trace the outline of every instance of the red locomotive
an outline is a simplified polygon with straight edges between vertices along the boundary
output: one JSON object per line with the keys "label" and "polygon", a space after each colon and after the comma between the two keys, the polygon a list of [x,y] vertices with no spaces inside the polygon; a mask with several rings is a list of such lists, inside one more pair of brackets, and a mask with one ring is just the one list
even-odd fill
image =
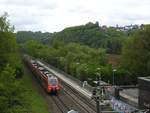
{"label": "red locomotive", "polygon": [[42,86],[45,90],[47,93],[54,94],[58,94],[62,89],[61,84],[60,86],[59,81],[57,77],[52,73],[45,68],[44,64],[39,61],[30,59],[29,58],[25,60],[29,67],[30,69],[31,67],[31,69],[34,74],[38,79],[40,82]]}

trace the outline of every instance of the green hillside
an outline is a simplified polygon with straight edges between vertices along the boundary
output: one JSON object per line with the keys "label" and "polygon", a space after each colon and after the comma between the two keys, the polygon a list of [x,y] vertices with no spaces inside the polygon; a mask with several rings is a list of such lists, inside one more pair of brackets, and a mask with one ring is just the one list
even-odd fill
{"label": "green hillside", "polygon": [[50,33],[33,32],[29,31],[21,31],[17,32],[16,37],[17,35],[17,42],[19,43],[23,43],[29,40],[37,40],[45,44],[47,44],[51,43],[55,40],[64,41],[62,42],[68,43],[72,42],[79,43],[85,45],[87,45],[93,48],[105,48],[107,52],[108,53],[119,54],[121,53],[122,45],[127,36],[127,33],[122,31],[118,31],[117,29],[113,27],[99,26],[100,25],[98,23],[94,23],[96,24],[90,22],[85,25],[71,27],[67,28],[60,32]]}

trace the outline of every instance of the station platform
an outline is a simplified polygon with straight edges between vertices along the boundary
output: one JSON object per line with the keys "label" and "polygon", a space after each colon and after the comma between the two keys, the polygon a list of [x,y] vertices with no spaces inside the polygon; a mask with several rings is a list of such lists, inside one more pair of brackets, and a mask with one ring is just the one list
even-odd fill
{"label": "station platform", "polygon": [[80,87],[82,86],[76,83],[76,82],[62,74],[63,73],[60,73],[55,70],[50,68],[50,66],[46,65],[45,64],[45,68],[51,72],[64,82],[68,84],[68,85],[72,87],[79,92],[89,99],[91,99],[92,95],[92,93],[86,89],[82,87]]}

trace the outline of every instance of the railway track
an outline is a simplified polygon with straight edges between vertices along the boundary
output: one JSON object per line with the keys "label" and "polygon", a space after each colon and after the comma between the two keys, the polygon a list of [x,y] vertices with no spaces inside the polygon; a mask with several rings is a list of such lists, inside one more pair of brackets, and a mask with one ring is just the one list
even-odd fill
{"label": "railway track", "polygon": [[89,105],[92,103],[89,103],[87,104],[88,101],[83,99],[81,100],[80,101],[81,97],[75,92],[73,92],[73,90],[66,86],[65,86],[64,90],[64,94],[61,94],[56,96],[52,95],[54,96],[50,96],[55,104],[55,105],[59,111],[61,113],[66,113],[72,109],[79,112],[80,113],[96,113],[95,108],[94,110],[95,106],[94,108]]}
{"label": "railway track", "polygon": [[70,109],[66,104],[66,102],[65,104],[63,100],[60,100],[62,99],[58,97],[60,96],[53,96],[55,95],[51,96],[52,99],[55,104],[60,111],[62,113],[67,113]]}
{"label": "railway track", "polygon": [[73,101],[74,104],[80,108],[80,111],[83,111],[80,113],[96,113],[96,112],[95,108],[97,107],[95,107],[93,102],[89,102],[89,100],[87,100],[80,95],[82,94],[80,94],[76,91],[73,90],[75,89],[71,89],[68,85],[64,84],[63,85],[65,86],[64,93],[66,97],[67,95],[66,99],[67,98]]}
{"label": "railway track", "polygon": [[95,111],[90,108],[89,105],[85,104],[88,102],[86,101],[81,100],[80,101],[81,97],[79,97],[79,95],[72,91],[74,90],[66,86],[65,87],[66,91],[65,89],[64,94],[61,94],[57,96],[52,95],[54,96],[52,96],[47,94],[43,89],[43,88],[39,82],[36,78],[36,77],[32,75],[31,70],[30,73],[29,73],[35,87],[36,86],[38,90],[38,91],[45,99],[48,105],[49,109],[52,113],[66,113],[72,109],[79,112],[80,113],[95,113]]}
{"label": "railway track", "polygon": [[68,87],[70,91],[71,92],[76,96],[82,101],[88,105],[91,109],[95,110],[96,106],[95,102],[92,100],[87,99],[84,97],[82,97],[84,96],[80,94],[76,91],[74,91],[76,90]]}

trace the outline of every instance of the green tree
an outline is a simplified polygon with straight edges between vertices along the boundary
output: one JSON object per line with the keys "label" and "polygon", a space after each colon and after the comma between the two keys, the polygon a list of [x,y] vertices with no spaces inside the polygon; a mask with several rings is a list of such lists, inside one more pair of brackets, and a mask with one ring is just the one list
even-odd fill
{"label": "green tree", "polygon": [[8,15],[9,14],[5,13],[0,17],[0,31],[5,32],[13,32],[14,31],[14,27],[15,26],[11,27],[8,20],[7,19]]}
{"label": "green tree", "polygon": [[27,102],[24,98],[22,94],[23,94],[23,87],[21,87],[22,85],[18,80],[17,82],[15,71],[13,68],[8,65],[2,70],[2,72],[0,74],[0,109],[1,113],[15,113],[20,112],[18,113],[28,112],[27,105],[26,101]]}
{"label": "green tree", "polygon": [[63,41],[66,43],[73,43],[71,42],[79,43],[85,45],[87,45],[93,48],[103,48],[107,49],[108,54],[109,53],[120,54],[122,49],[122,45],[126,37],[128,37],[125,32],[119,31],[115,28],[111,27],[103,27],[99,26],[97,22],[95,24],[90,22],[85,25],[78,26],[72,27],[67,28],[60,32],[54,33],[51,37],[50,41],[51,43],[56,40]]}
{"label": "green tree", "polygon": [[133,37],[129,39],[124,47],[123,52],[122,59],[122,63],[125,68],[129,70],[130,74],[131,75],[135,78],[139,76],[148,76],[148,73],[150,73],[150,37],[149,39],[150,35],[150,25],[148,25],[144,27],[144,29],[137,31]]}
{"label": "green tree", "polygon": [[18,53],[18,47],[17,45],[15,36],[12,28],[7,20],[7,14],[5,13],[4,15],[0,17],[0,112],[3,113],[19,113],[28,112],[27,109],[28,111],[26,104],[24,103],[26,103],[23,97],[22,92],[23,94],[23,90],[22,83],[21,85],[19,79],[15,79],[22,76],[22,69],[21,60]]}

